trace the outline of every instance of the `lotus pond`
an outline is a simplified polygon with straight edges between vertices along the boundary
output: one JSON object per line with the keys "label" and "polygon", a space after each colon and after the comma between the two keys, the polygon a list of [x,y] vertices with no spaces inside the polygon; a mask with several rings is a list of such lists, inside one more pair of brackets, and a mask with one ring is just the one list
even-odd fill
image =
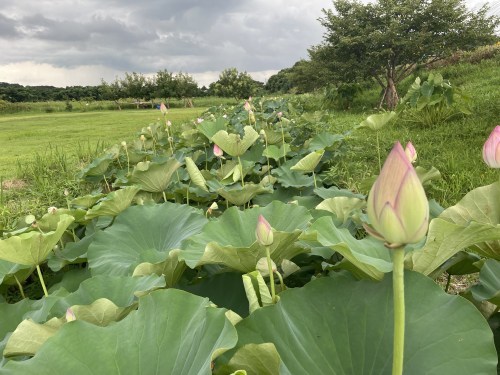
{"label": "lotus pond", "polygon": [[[393,150],[386,165],[397,165],[392,170],[382,169],[375,193],[388,190],[401,174],[404,212],[419,211],[423,219],[398,211],[372,215],[368,196],[337,187],[327,172],[343,153],[349,133],[331,134],[320,118],[310,127],[301,107],[284,99],[256,100],[239,105],[212,107],[200,118],[184,124],[171,124],[166,108],[160,121],[140,129],[135,141],[114,145],[79,172],[81,180],[97,183],[103,188],[90,195],[73,197],[68,194],[66,207],[50,207],[43,217],[28,216],[16,230],[4,233],[0,243],[0,281],[4,292],[0,299],[0,374],[383,374],[398,373],[396,355],[405,374],[496,374],[500,328],[500,182],[474,189],[454,206],[445,209],[436,202],[425,198],[424,188],[438,173],[410,164],[416,150],[407,147],[409,158],[397,147],[400,162],[394,162]],[[465,275],[479,272],[479,281],[460,296],[448,294],[434,281],[442,275]],[[404,284],[403,343],[394,344],[401,326],[394,325],[401,296],[394,291],[395,247],[401,256],[401,280]],[[395,235],[392,225],[376,222],[388,215],[402,226]],[[40,299],[25,298],[25,290],[37,287],[44,293]],[[410,239],[398,236],[412,226],[418,229]],[[488,140],[490,149],[499,150],[500,138]],[[371,123],[387,119],[371,117]],[[373,228],[386,240],[379,240]]]}

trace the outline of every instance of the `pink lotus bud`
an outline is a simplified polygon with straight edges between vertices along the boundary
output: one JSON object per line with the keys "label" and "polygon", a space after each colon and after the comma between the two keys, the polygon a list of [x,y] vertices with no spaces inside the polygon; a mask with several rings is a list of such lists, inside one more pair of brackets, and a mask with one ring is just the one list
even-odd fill
{"label": "pink lotus bud", "polygon": [[483,159],[486,164],[492,168],[500,168],[500,125],[497,125],[493,130],[488,138],[484,144],[483,149]]}
{"label": "pink lotus bud", "polygon": [[244,109],[247,111],[250,111],[251,110],[251,106],[249,102],[250,101],[245,101],[244,105]]}
{"label": "pink lotus bud", "polygon": [[203,122],[205,120],[201,118],[197,118],[197,123],[199,124]]}
{"label": "pink lotus bud", "polygon": [[49,206],[47,210],[49,214],[56,214],[58,209],[56,208],[58,207],[51,206],[50,208]]}
{"label": "pink lotus bud", "polygon": [[278,118],[281,118],[283,114],[282,112],[278,112],[277,115]]}
{"label": "pink lotus bud", "polygon": [[223,152],[221,148],[218,145],[214,144],[213,151],[214,155],[219,158],[223,156]]}
{"label": "pink lotus bud", "polygon": [[172,124],[170,120],[169,119],[166,123],[167,126],[170,127],[172,126]]}
{"label": "pink lotus bud", "polygon": [[411,142],[408,142],[405,149],[405,153],[412,164],[413,163],[415,162],[417,158],[417,154],[416,150]]}
{"label": "pink lotus bud", "polygon": [[272,245],[273,241],[273,232],[271,227],[269,223],[262,215],[259,215],[255,233],[256,233],[256,237],[259,244],[263,246],[267,246]]}
{"label": "pink lotus bud", "polygon": [[76,319],[76,317],[72,309],[70,308],[68,308],[65,315],[67,323],[68,322],[75,321]]}
{"label": "pink lotus bud", "polygon": [[166,115],[168,111],[167,108],[163,102],[160,105],[160,110],[164,116],[165,115]]}
{"label": "pink lotus bud", "polygon": [[366,227],[367,231],[374,236],[384,240],[393,247],[420,241],[425,235],[428,229],[429,211],[428,201],[420,181],[412,165],[399,142],[397,142],[387,158],[379,176],[372,187],[367,202],[367,212],[369,220],[373,228]]}

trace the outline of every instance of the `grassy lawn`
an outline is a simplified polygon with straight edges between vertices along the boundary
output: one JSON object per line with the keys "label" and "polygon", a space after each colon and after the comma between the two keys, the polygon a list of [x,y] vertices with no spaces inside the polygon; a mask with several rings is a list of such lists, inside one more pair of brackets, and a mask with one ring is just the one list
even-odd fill
{"label": "grassy lawn", "polygon": [[[15,178],[18,160],[24,163],[34,159],[36,154],[42,154],[50,151],[66,155],[70,160],[75,159],[78,153],[121,142],[123,140],[130,140],[140,128],[157,121],[161,115],[158,110],[142,109],[142,110],[108,111],[73,113],[53,113],[0,115],[0,175],[5,180]],[[168,118],[173,124],[181,123],[196,118],[205,108],[194,108],[178,109],[174,108],[169,111]]]}

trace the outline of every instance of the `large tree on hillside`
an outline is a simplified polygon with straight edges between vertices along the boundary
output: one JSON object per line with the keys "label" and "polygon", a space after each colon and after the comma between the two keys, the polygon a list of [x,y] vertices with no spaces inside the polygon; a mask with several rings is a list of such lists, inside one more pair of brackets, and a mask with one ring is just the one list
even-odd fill
{"label": "large tree on hillside", "polygon": [[418,65],[427,64],[446,57],[457,50],[470,50],[477,46],[492,43],[495,39],[494,31],[499,22],[499,17],[487,16],[487,6],[476,12],[469,11],[462,0],[380,0],[376,2],[365,4],[358,1],[333,0],[334,9],[322,10],[325,16],[319,20],[326,29],[323,43],[310,50],[311,60],[319,60],[333,72],[339,81],[350,82],[361,79],[374,78],[384,89],[381,104],[385,102],[388,108],[393,109],[398,101],[397,84],[413,72]]}

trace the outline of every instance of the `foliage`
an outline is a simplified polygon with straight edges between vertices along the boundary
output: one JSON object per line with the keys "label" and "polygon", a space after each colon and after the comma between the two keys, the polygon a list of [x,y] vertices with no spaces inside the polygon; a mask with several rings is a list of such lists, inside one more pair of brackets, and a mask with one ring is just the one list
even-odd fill
{"label": "foliage", "polygon": [[364,4],[347,0],[335,0],[333,9],[324,10],[325,17],[320,20],[326,31],[324,42],[310,51],[311,60],[320,60],[342,82],[354,82],[359,79],[374,78],[384,90],[383,98],[388,108],[393,109],[398,101],[397,84],[411,73],[419,64],[427,64],[448,56],[457,49],[470,50],[477,46],[489,43],[495,40],[494,31],[499,21],[498,17],[488,15],[486,5],[477,12],[468,11],[462,0],[448,0],[436,2],[415,1],[411,0],[397,2],[389,0],[381,0],[375,3]]}
{"label": "foliage", "polygon": [[251,76],[246,72],[240,72],[235,68],[228,68],[221,72],[218,80],[210,85],[210,91],[215,95],[223,97],[231,97],[237,99],[241,99],[250,97],[256,94],[259,89],[264,85],[257,81],[253,80]]}

